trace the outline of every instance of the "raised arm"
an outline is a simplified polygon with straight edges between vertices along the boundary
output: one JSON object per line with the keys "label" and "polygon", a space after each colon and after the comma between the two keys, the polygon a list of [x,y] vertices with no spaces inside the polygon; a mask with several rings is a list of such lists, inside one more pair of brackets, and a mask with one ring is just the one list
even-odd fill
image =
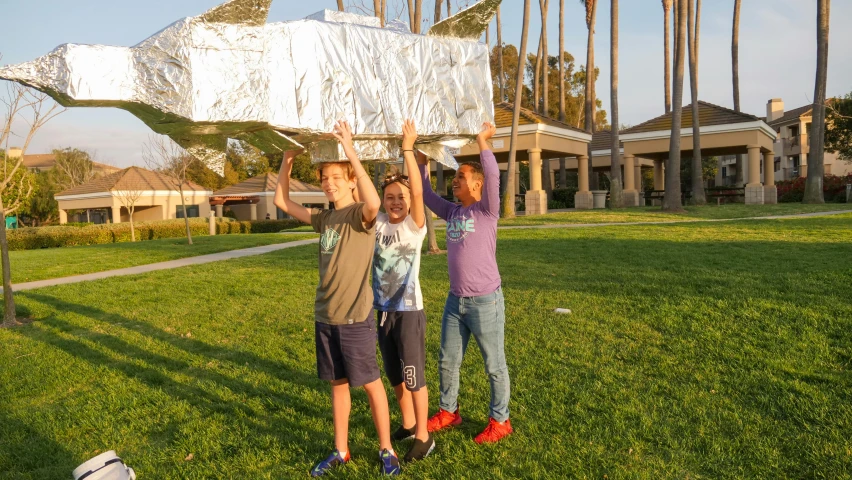
{"label": "raised arm", "polygon": [[277,186],[275,192],[273,203],[283,211],[300,221],[307,224],[311,224],[311,215],[310,210],[290,199],[289,191],[290,187],[290,178],[293,162],[295,158],[302,150],[293,150],[285,152],[284,157],[279,173]]}
{"label": "raised arm", "polygon": [[449,214],[450,209],[454,204],[446,200],[437,195],[432,189],[430,178],[429,166],[429,158],[420,152],[416,152],[416,158],[421,178],[424,202],[426,206],[442,219],[446,220]]}
{"label": "raised arm", "polygon": [[488,140],[496,133],[496,127],[489,122],[486,122],[477,138],[480,154],[480,159],[484,175],[484,182],[481,203],[484,211],[496,217],[500,216],[500,208],[499,189],[500,173],[496,158],[491,150]]}
{"label": "raised arm", "polygon": [[403,127],[403,140],[402,145],[405,164],[409,178],[411,199],[410,210],[410,214],[418,228],[422,228],[425,224],[425,210],[423,196],[423,185],[414,152],[414,144],[418,136],[416,130],[413,120],[405,120]]}
{"label": "raised arm", "polygon": [[362,165],[354,150],[352,139],[352,131],[347,121],[342,120],[337,122],[333,134],[338,140],[343,147],[346,155],[350,162],[356,177],[357,193],[356,198],[365,204],[363,210],[362,219],[365,224],[371,225],[375,220],[381,205],[381,200],[376,189]]}

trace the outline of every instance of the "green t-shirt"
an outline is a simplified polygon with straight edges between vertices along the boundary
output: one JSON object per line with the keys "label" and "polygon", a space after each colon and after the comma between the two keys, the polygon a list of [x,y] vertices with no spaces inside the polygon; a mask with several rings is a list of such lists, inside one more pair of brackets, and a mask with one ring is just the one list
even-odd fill
{"label": "green t-shirt", "polygon": [[311,223],[314,230],[321,235],[319,246],[319,284],[317,288],[315,304],[315,318],[317,322],[336,325],[357,323],[366,320],[372,308],[372,292],[369,279],[375,241],[375,222],[368,227],[363,221],[363,213],[364,203],[355,203],[338,210],[311,210]]}

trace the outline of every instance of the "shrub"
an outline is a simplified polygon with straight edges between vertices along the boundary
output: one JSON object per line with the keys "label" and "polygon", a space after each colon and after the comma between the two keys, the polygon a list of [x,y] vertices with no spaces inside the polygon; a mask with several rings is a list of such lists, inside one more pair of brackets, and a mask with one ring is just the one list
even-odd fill
{"label": "shrub", "polygon": [[555,200],[550,200],[548,203],[548,208],[549,210],[558,209],[563,209],[567,208],[565,204],[563,202]]}
{"label": "shrub", "polygon": [[[824,200],[827,202],[845,203],[846,190],[846,185],[852,183],[852,173],[845,176],[825,175],[823,183],[823,188]],[[805,177],[798,177],[797,179],[776,182],[777,193],[779,202],[801,202],[804,196],[806,179]]]}
{"label": "shrub", "polygon": [[554,202],[558,202],[565,206],[559,208],[575,208],[574,197],[577,192],[577,188],[558,188],[553,190],[552,198]]}
{"label": "shrub", "polygon": [[[10,250],[21,250],[127,242],[131,241],[131,231],[129,223],[91,225],[70,228],[63,226],[29,227],[6,232]],[[299,226],[301,222],[289,220],[233,221],[229,219],[216,219],[216,234],[273,233]],[[179,238],[185,236],[185,223],[183,219],[150,222],[134,222],[137,239],[148,240],[167,238]],[[208,218],[195,218],[189,220],[192,236],[203,236],[209,234]]]}

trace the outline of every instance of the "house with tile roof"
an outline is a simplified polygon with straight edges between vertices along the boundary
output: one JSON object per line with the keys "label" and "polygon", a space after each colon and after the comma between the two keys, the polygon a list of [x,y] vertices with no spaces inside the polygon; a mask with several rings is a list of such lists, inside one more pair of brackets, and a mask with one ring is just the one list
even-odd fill
{"label": "house with tile roof", "polygon": [[[67,223],[71,217],[72,221],[93,221],[97,223],[119,223],[129,221],[129,211],[122,199],[128,192],[138,193],[138,198],[135,204],[134,221],[153,221],[189,217],[208,217],[210,212],[209,196],[213,193],[204,187],[189,181],[183,185],[183,203],[176,185],[166,176],[160,173],[133,166],[95,179],[89,182],[56,194],[61,224]],[[182,205],[186,204],[186,213]]]}
{"label": "house with tile roof", "polygon": [[[766,114],[766,121],[778,134],[775,145],[774,175],[776,181],[789,180],[801,176],[807,176],[807,166],[810,155],[810,132],[812,121],[812,104],[785,111],[783,99],[775,98],[767,101]],[[839,159],[837,153],[826,151],[824,155],[824,173],[841,176],[852,173],[852,163]]]}
{"label": "house with tile roof", "polygon": [[[287,219],[287,215],[273,204],[274,193],[278,184],[278,175],[274,173],[269,173],[250,178],[242,182],[222,189],[212,193],[209,204],[214,207],[217,217],[222,217],[226,209],[232,210],[238,220],[251,220],[266,219],[268,214],[270,219]],[[307,207],[328,208],[330,203],[321,188],[290,178],[290,196],[292,200]]]}
{"label": "house with tile roof", "polygon": [[[55,154],[31,154],[23,156],[23,166],[33,173],[49,171],[54,168],[56,163]],[[117,172],[121,168],[96,162],[92,162],[95,175],[105,175]],[[17,147],[11,147],[8,152],[9,158],[19,158],[21,155],[21,149]]]}

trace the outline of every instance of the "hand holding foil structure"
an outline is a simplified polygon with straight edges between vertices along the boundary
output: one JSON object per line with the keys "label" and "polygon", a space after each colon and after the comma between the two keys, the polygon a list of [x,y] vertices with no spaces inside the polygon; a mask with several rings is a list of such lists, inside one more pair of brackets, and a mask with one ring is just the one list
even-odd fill
{"label": "hand holding foil structure", "polygon": [[134,47],[66,44],[31,62],[0,68],[0,78],[15,81],[47,93],[63,106],[116,107],[131,112],[157,133],[167,135],[221,176],[228,139],[244,141],[267,153],[279,153],[305,146],[315,162],[344,160],[344,153],[330,133],[337,120],[346,119],[353,128],[355,151],[363,161],[397,161],[403,120],[412,117],[421,129],[418,148],[450,168],[458,167],[444,146],[460,147],[475,138],[483,122],[494,120],[488,46],[477,42],[502,0],[484,0],[433,26],[425,36],[400,31],[399,25],[382,29],[377,18],[326,10],[302,20],[266,24],[271,0],[232,0],[198,16],[179,20]]}

